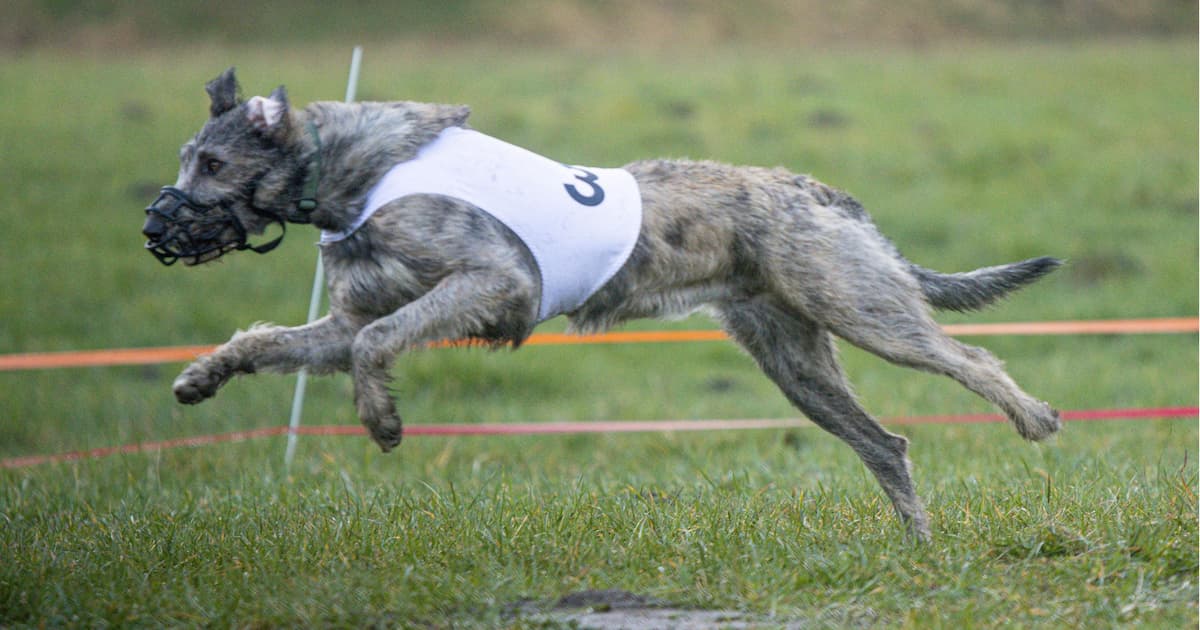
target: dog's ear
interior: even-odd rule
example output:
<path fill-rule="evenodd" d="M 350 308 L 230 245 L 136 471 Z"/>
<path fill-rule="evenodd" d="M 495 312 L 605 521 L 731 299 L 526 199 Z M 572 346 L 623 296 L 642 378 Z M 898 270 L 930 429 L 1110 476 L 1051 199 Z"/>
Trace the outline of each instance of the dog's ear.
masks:
<path fill-rule="evenodd" d="M 232 109 L 238 105 L 240 88 L 235 75 L 235 67 L 230 67 L 218 77 L 208 82 L 205 88 L 211 99 L 210 112 L 212 117 L 216 118 Z"/>
<path fill-rule="evenodd" d="M 278 86 L 269 97 L 254 96 L 246 104 L 246 118 L 257 131 L 277 141 L 283 141 L 290 133 L 293 127 L 293 119 L 285 86 Z"/>

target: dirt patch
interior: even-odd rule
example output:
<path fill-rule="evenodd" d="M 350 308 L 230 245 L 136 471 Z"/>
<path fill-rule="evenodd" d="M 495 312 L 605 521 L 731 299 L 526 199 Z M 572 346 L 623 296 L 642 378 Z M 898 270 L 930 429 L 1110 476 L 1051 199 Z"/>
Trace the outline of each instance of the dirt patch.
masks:
<path fill-rule="evenodd" d="M 727 611 L 693 610 L 662 608 L 664 609 L 625 609 L 606 612 L 584 612 L 551 614 L 550 618 L 570 624 L 582 629 L 595 630 L 656 630 L 660 629 L 693 630 L 709 630 L 777 628 L 799 628 L 800 625 L 789 626 L 750 617 L 743 613 Z"/>
<path fill-rule="evenodd" d="M 587 590 L 569 594 L 559 599 L 554 606 L 554 610 L 568 610 L 587 609 L 599 612 L 607 612 L 615 610 L 661 608 L 668 606 L 666 602 L 653 598 L 646 597 L 618 589 L 606 589 L 604 590 Z"/>
<path fill-rule="evenodd" d="M 764 617 L 738 611 L 688 609 L 675 607 L 664 601 L 617 589 L 587 590 L 566 595 L 550 605 L 542 607 L 533 602 L 523 601 L 513 608 L 517 615 L 534 622 L 565 625 L 574 628 L 594 630 L 656 630 L 660 629 L 703 630 L 731 629 L 740 630 L 767 628 L 802 628 L 805 624 Z"/>

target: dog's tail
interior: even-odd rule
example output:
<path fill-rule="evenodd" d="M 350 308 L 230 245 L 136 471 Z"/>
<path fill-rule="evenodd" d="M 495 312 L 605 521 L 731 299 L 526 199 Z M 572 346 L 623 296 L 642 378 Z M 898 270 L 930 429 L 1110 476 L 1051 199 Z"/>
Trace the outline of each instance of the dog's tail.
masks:
<path fill-rule="evenodd" d="M 910 263 L 911 270 L 919 281 L 923 293 L 930 304 L 938 309 L 961 311 L 977 310 L 987 306 L 1008 293 L 1033 282 L 1061 266 L 1063 261 L 1052 257 L 1039 257 L 1005 265 L 987 267 L 964 273 L 942 274 Z"/>

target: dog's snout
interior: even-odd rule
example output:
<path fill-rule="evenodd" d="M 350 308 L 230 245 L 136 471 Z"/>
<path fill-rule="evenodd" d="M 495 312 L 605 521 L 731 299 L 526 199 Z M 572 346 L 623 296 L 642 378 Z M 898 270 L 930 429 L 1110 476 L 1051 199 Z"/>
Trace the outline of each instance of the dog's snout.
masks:
<path fill-rule="evenodd" d="M 162 237 L 166 230 L 166 226 L 156 214 L 149 213 L 142 229 L 142 234 L 152 241 L 156 241 Z"/>

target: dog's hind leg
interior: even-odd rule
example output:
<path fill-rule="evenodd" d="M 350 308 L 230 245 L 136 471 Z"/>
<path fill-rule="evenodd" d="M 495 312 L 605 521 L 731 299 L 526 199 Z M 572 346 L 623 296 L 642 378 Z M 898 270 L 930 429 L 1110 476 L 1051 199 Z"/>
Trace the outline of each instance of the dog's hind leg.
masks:
<path fill-rule="evenodd" d="M 496 269 L 455 273 L 445 278 L 430 291 L 391 314 L 376 320 L 359 331 L 353 342 L 352 357 L 356 404 L 359 417 L 375 442 L 386 452 L 398 445 L 401 439 L 402 423 L 388 390 L 389 369 L 395 357 L 406 351 L 439 341 L 483 337 L 496 341 L 507 340 L 519 344 L 533 327 L 537 306 L 535 288 L 530 282 Z"/>
<path fill-rule="evenodd" d="M 924 541 L 930 538 L 929 521 L 921 501 L 915 492 L 907 450 L 907 439 L 887 431 L 857 403 L 838 362 L 831 335 L 817 324 L 787 308 L 762 297 L 723 305 L 720 309 L 724 326 L 734 340 L 746 349 L 791 402 L 816 424 L 846 442 L 858 455 L 877 479 L 912 536 Z"/>
<path fill-rule="evenodd" d="M 840 319 L 828 323 L 834 333 L 852 343 L 893 363 L 951 377 L 970 390 L 998 406 L 1007 416 L 1022 437 L 1031 440 L 1044 439 L 1062 428 L 1059 414 L 1046 403 L 1035 399 L 1023 391 L 1004 370 L 1001 362 L 986 350 L 959 342 L 947 336 L 929 315 L 925 306 L 915 298 L 911 300 L 871 301 L 849 311 L 842 310 Z"/>
<path fill-rule="evenodd" d="M 213 396 L 219 388 L 233 376 L 265 371 L 276 372 L 293 372 L 305 367 L 317 374 L 348 370 L 350 366 L 350 352 L 355 330 L 349 323 L 330 315 L 309 324 L 292 328 L 269 325 L 257 325 L 246 331 L 240 331 L 210 354 L 202 356 L 186 368 L 174 381 L 173 390 L 178 401 L 187 404 L 195 404 Z"/>

